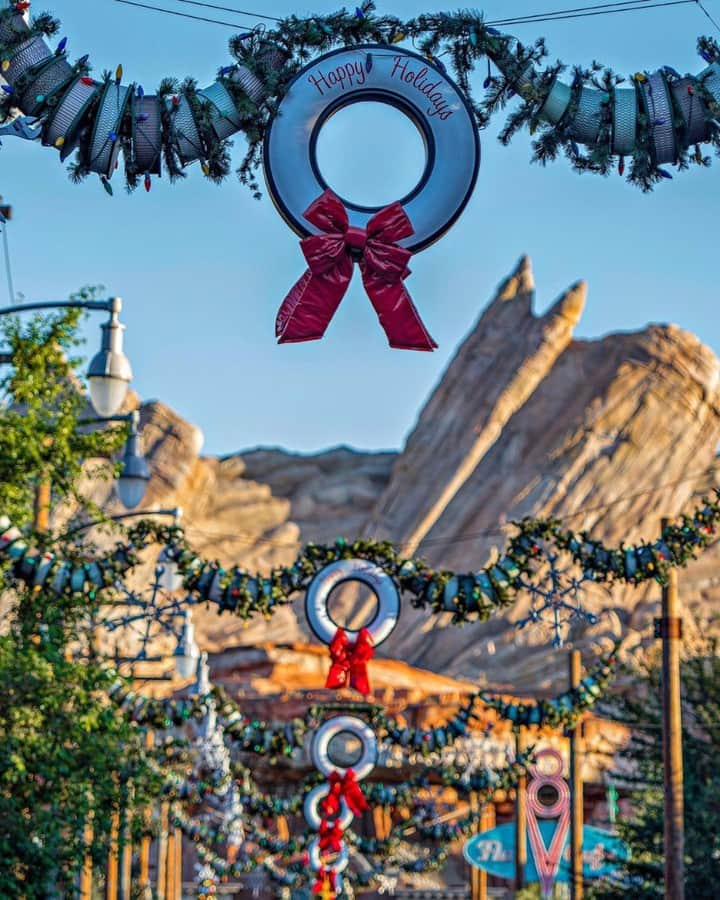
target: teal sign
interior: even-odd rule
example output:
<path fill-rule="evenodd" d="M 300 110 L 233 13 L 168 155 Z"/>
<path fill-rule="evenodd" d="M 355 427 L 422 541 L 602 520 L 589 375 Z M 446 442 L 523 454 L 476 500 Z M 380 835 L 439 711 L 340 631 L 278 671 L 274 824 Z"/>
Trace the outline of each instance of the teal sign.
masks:
<path fill-rule="evenodd" d="M 515 825 L 511 822 L 474 836 L 464 847 L 464 856 L 467 862 L 497 877 L 509 880 L 515 879 Z M 616 836 L 607 831 L 590 826 L 583 826 L 583 874 L 585 879 L 598 878 L 612 874 L 621 862 L 629 857 L 629 851 L 626 845 Z M 555 880 L 559 882 L 569 882 L 570 868 L 569 832 L 561 853 L 560 866 Z M 556 820 L 542 820 L 537 822 L 545 847 L 550 847 L 557 824 Z M 525 882 L 539 882 L 540 878 L 530 851 L 525 870 Z M 530 849 L 530 840 L 528 835 L 528 849 Z"/>

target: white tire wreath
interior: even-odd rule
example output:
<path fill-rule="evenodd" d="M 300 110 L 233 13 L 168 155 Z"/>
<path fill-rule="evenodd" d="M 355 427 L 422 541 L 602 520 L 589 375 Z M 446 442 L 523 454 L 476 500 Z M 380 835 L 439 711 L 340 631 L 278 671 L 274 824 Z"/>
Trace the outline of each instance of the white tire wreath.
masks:
<path fill-rule="evenodd" d="M 359 782 L 370 774 L 377 764 L 378 755 L 377 738 L 371 727 L 364 721 L 354 716 L 344 715 L 332 718 L 323 723 L 314 734 L 311 747 L 311 756 L 314 767 L 327 778 L 336 771 L 343 777 L 350 768 Z M 337 736 L 346 733 L 352 734 L 360 741 L 362 748 L 359 759 L 351 766 L 344 767 L 335 763 L 330 756 L 330 743 Z"/>
<path fill-rule="evenodd" d="M 355 558 L 333 562 L 319 571 L 306 591 L 305 610 L 309 626 L 320 641 L 329 645 L 340 626 L 332 620 L 329 610 L 329 599 L 333 590 L 345 582 L 358 581 L 370 588 L 377 598 L 377 610 L 372 621 L 365 626 L 371 636 L 374 648 L 378 646 L 388 638 L 397 624 L 400 612 L 400 596 L 395 582 L 382 568 L 364 559 Z M 350 642 L 355 642 L 359 632 L 343 628 Z"/>
<path fill-rule="evenodd" d="M 319 871 L 323 869 L 328 872 L 331 872 L 337 875 L 345 871 L 349 864 L 349 852 L 346 844 L 343 843 L 341 849 L 337 855 L 337 859 L 330 863 L 324 862 L 321 853 L 319 843 L 319 838 L 315 838 L 309 845 L 308 852 L 310 864 L 314 871 Z"/>
<path fill-rule="evenodd" d="M 326 798 L 330 792 L 330 788 L 329 784 L 321 784 L 314 788 L 306 795 L 303 808 L 304 816 L 309 826 L 315 831 L 319 831 L 322 823 L 325 817 L 321 815 L 319 808 L 320 802 Z M 340 801 L 341 809 L 338 819 L 341 829 L 344 831 L 348 829 L 352 823 L 354 816 L 347 803 L 343 797 Z"/>
<path fill-rule="evenodd" d="M 423 57 L 403 49 L 379 45 L 362 45 L 328 53 L 303 68 L 291 83 L 266 134 L 264 168 L 269 191 L 283 218 L 302 237 L 313 232 L 303 214 L 330 186 L 323 178 L 317 160 L 317 139 L 323 126 L 337 111 L 360 101 L 384 102 L 405 114 L 416 126 L 426 145 L 426 163 L 423 175 L 412 191 L 400 201 L 414 229 L 414 235 L 397 243 L 415 254 L 440 238 L 460 216 L 475 187 L 480 163 L 480 143 L 472 112 L 463 94 L 446 74 Z M 341 198 L 348 212 L 351 227 L 364 228 L 381 207 L 363 207 Z"/>

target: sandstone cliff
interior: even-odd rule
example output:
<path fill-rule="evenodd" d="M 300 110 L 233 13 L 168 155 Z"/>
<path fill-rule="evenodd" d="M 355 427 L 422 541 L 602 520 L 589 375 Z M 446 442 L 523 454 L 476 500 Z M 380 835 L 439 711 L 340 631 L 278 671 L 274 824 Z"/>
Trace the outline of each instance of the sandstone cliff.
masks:
<path fill-rule="evenodd" d="M 206 555 L 261 568 L 292 560 L 304 540 L 331 540 L 339 534 L 389 537 L 438 566 L 469 570 L 480 565 L 501 546 L 506 523 L 523 516 L 551 513 L 610 542 L 656 535 L 661 515 L 677 516 L 699 491 L 716 483 L 715 451 L 720 435 L 720 393 L 717 357 L 693 336 L 670 324 L 592 341 L 572 340 L 585 300 L 585 285 L 577 283 L 541 317 L 533 315 L 534 285 L 529 261 L 523 258 L 472 329 L 422 411 L 401 453 L 359 453 L 343 447 L 307 457 L 275 449 L 259 449 L 219 459 L 201 457 L 199 433 L 159 402 L 143 405 L 144 437 L 153 472 L 149 504 L 184 507 L 188 537 Z M 557 682 L 565 667 L 564 658 L 547 650 L 546 635 L 536 629 L 517 633 L 512 626 L 529 608 L 525 598 L 504 616 L 485 624 L 458 630 L 405 607 L 401 626 L 382 649 L 383 654 L 462 678 L 524 688 Z M 573 638 L 588 650 L 624 631 L 630 644 L 649 637 L 659 591 L 653 585 L 639 589 L 620 588 L 587 599 L 606 611 L 598 625 L 576 631 Z M 233 620 L 204 613 L 200 632 L 211 648 L 260 640 L 295 641 L 307 634 L 298 604 L 267 623 L 258 621 L 245 631 Z M 683 595 L 706 629 L 719 593 L 715 551 L 682 574 Z M 348 591 L 342 598 L 347 616 L 361 618 L 368 602 Z"/>

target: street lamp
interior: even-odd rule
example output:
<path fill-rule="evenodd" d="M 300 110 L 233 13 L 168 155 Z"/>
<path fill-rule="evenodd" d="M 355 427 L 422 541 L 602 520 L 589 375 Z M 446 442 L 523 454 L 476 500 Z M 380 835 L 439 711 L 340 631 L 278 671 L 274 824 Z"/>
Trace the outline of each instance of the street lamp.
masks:
<path fill-rule="evenodd" d="M 127 509 L 133 509 L 139 505 L 144 497 L 150 477 L 150 471 L 146 460 L 140 451 L 139 442 L 139 413 L 135 410 L 130 416 L 130 431 L 121 461 L 122 469 L 117 482 L 117 490 L 120 500 Z"/>
<path fill-rule="evenodd" d="M 87 375 L 89 382 L 90 397 L 93 407 L 100 417 L 113 417 L 121 407 L 126 397 L 132 376 L 131 366 L 122 349 L 124 327 L 119 321 L 118 317 L 122 307 L 122 300 L 116 297 L 105 300 L 77 300 L 20 304 L 0 309 L 0 316 L 47 309 L 74 308 L 110 312 L 110 318 L 102 327 L 101 349 L 91 361 Z"/>
<path fill-rule="evenodd" d="M 102 325 L 102 336 L 101 349 L 91 360 L 87 374 L 91 402 L 98 415 L 107 417 L 116 414 L 121 407 L 127 395 L 129 384 L 132 379 L 132 372 L 129 360 L 123 351 L 123 333 L 125 328 L 119 321 L 119 313 L 122 307 L 122 300 L 118 297 L 109 299 L 110 309 L 110 320 Z"/>
<path fill-rule="evenodd" d="M 80 420 L 79 425 L 98 425 L 108 423 L 129 423 L 130 427 L 129 433 L 120 462 L 122 469 L 117 481 L 117 492 L 120 500 L 127 509 L 133 509 L 139 505 L 143 499 L 151 476 L 147 462 L 140 450 L 140 435 L 139 431 L 140 417 L 139 411 L 135 410 L 127 414 L 120 414 L 93 419 Z"/>
<path fill-rule="evenodd" d="M 195 637 L 191 611 L 187 609 L 184 615 L 184 620 L 177 646 L 174 652 L 176 670 L 181 679 L 190 678 L 196 672 L 200 653 Z"/>

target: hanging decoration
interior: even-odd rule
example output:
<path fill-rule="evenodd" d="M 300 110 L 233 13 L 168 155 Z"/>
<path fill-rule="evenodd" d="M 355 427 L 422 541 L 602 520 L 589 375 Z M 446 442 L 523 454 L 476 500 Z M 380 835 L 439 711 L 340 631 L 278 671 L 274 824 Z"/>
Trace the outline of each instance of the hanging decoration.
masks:
<path fill-rule="evenodd" d="M 582 680 L 578 686 L 554 698 L 527 702 L 507 701 L 482 691 L 479 696 L 483 703 L 496 711 L 500 717 L 512 723 L 515 728 L 534 726 L 551 728 L 572 727 L 583 713 L 595 704 L 605 692 L 610 681 L 614 677 L 618 661 L 616 656 L 618 644 L 614 650 L 600 660 L 596 667 Z"/>
<path fill-rule="evenodd" d="M 404 286 L 410 255 L 429 245 L 454 223 L 474 190 L 479 162 L 478 130 L 516 95 L 519 101 L 500 133 L 505 144 L 524 126 L 534 135 L 533 158 L 544 165 L 564 151 L 576 170 L 606 175 L 615 169 L 633 183 L 645 190 L 672 176 L 667 166 L 710 165 L 702 145 L 720 146 L 720 46 L 712 38 L 700 37 L 697 47 L 707 66 L 697 75 L 682 75 L 668 65 L 654 72 L 638 71 L 627 81 L 608 69 L 574 67 L 568 82 L 562 64 L 543 66 L 547 52 L 542 38 L 529 46 L 488 26 L 478 12 L 424 14 L 408 20 L 378 15 L 371 0 L 358 7 L 360 15 L 344 10 L 329 16 L 289 17 L 270 30 L 259 28 L 230 41 L 236 63 L 222 67 L 212 85 L 200 90 L 194 80 L 165 79 L 152 96 L 137 83 L 123 84 L 123 65 L 97 79 L 91 77 L 87 54 L 71 65 L 64 38 L 53 51 L 44 40 L 58 33 L 59 23 L 49 13 L 29 18 L 27 2 L 0 0 L 0 68 L 4 82 L 0 102 L 0 125 L 20 113 L 39 123 L 37 134 L 20 128 L 11 132 L 56 148 L 63 160 L 76 151 L 70 174 L 75 181 L 96 173 L 105 192 L 113 194 L 111 179 L 123 155 L 126 187 L 150 189 L 164 162 L 171 179 L 183 177 L 187 166 L 198 160 L 205 177 L 220 183 L 230 172 L 229 137 L 242 130 L 250 144 L 238 174 L 259 195 L 255 170 L 263 163 L 271 195 L 288 223 L 301 235 L 309 269 L 283 302 L 275 327 L 281 343 L 321 338 L 346 290 L 357 260 L 367 291 L 392 347 L 430 351 L 435 347 Z M 361 209 L 330 194 L 316 161 L 317 133 L 329 116 L 348 104 L 381 98 L 411 118 L 423 134 L 427 147 L 425 172 L 415 189 L 386 209 Z M 483 101 L 473 100 L 469 76 L 485 60 L 493 61 L 498 72 L 487 76 Z M 419 55 L 397 45 L 412 40 Z M 450 62 L 457 84 L 447 75 L 443 58 Z"/>
<path fill-rule="evenodd" d="M 378 749 L 375 734 L 368 724 L 355 716 L 345 715 L 328 719 L 314 733 L 311 746 L 311 759 L 315 769 L 327 779 L 327 784 L 314 796 L 310 793 L 304 807 L 306 822 L 319 834 L 310 843 L 308 852 L 310 865 L 316 873 L 316 879 L 312 889 L 314 893 L 335 896 L 342 891 L 342 877 L 349 864 L 349 854 L 344 835 L 354 816 L 359 815 L 369 807 L 359 783 L 370 775 L 378 762 Z M 355 737 L 361 746 L 356 760 L 352 766 L 343 766 L 333 755 L 333 741 L 344 736 Z M 316 801 L 320 816 L 316 811 Z"/>
<path fill-rule="evenodd" d="M 300 245 L 310 267 L 288 294 L 277 316 L 276 333 L 280 343 L 321 339 L 349 286 L 355 261 L 359 264 L 364 286 L 392 348 L 431 351 L 438 347 L 425 328 L 404 285 L 412 255 L 436 241 L 459 216 L 473 192 L 479 168 L 480 148 L 473 114 L 463 95 L 442 70 L 415 53 L 385 45 L 366 44 L 327 53 L 300 70 L 287 88 L 265 137 L 264 169 L 271 196 L 287 223 L 304 238 Z M 407 115 L 420 131 L 427 149 L 425 170 L 415 190 L 387 207 L 366 208 L 337 198 L 324 180 L 316 157 L 319 133 L 330 117 L 353 103 L 379 99 Z"/>
<path fill-rule="evenodd" d="M 128 588 L 124 580 L 118 577 L 112 585 L 114 595 L 111 603 L 104 603 L 99 606 L 98 614 L 93 616 L 92 626 L 102 628 L 127 650 L 132 647 L 135 661 L 141 661 L 147 658 L 150 647 L 159 637 L 170 636 L 181 642 L 189 611 L 194 604 L 193 596 L 178 596 L 175 592 L 177 586 L 167 579 L 168 567 L 160 562 L 154 567 L 152 579 L 145 589 Z"/>
<path fill-rule="evenodd" d="M 102 602 L 114 602 L 118 581 L 140 563 L 140 551 L 155 541 L 164 545 L 164 556 L 175 564 L 184 589 L 195 603 L 205 602 L 246 621 L 258 614 L 270 619 L 277 607 L 290 604 L 295 594 L 308 590 L 317 573 L 339 561 L 359 560 L 377 567 L 417 608 L 450 615 L 453 624 L 482 621 L 511 604 L 518 593 L 543 580 L 542 552 L 563 551 L 570 555 L 586 581 L 591 577 L 595 584 L 666 582 L 669 569 L 685 565 L 710 545 L 720 523 L 720 490 L 715 489 L 713 497 L 704 498 L 696 509 L 664 527 L 657 540 L 635 544 L 622 542 L 619 547 L 607 547 L 584 532 L 567 531 L 553 518 L 526 519 L 513 525 L 515 529 L 497 563 L 465 574 L 433 569 L 420 558 L 404 558 L 391 542 L 337 539 L 332 545 L 308 544 L 293 564 L 276 568 L 267 576 L 248 572 L 237 566 L 227 569 L 215 561 L 204 560 L 192 552 L 180 528 L 145 522 L 127 531 L 125 540 L 105 553 L 78 546 L 76 553 L 65 548 L 62 559 L 49 550 L 33 548 L 30 541 L 5 518 L 0 518 L 0 565 L 4 565 L 10 579 L 71 598 L 80 595 Z M 328 645 L 337 630 L 315 592 L 308 610 Z M 382 619 L 383 631 L 396 621 L 388 598 Z"/>
<path fill-rule="evenodd" d="M 594 626 L 599 620 L 600 616 L 584 607 L 585 588 L 596 582 L 592 571 L 583 571 L 577 576 L 567 568 L 559 568 L 559 554 L 543 548 L 541 560 L 532 580 L 523 578 L 520 583 L 530 596 L 530 609 L 527 615 L 515 624 L 519 630 L 530 624 L 539 624 L 552 633 L 552 647 L 561 648 L 572 625 L 579 622 Z"/>
<path fill-rule="evenodd" d="M 369 221 L 366 228 L 351 226 L 347 207 L 330 190 L 326 190 L 304 212 L 304 218 L 323 233 L 303 238 L 301 248 L 309 267 L 283 301 L 276 320 L 276 335 L 280 343 L 309 341 L 321 338 L 349 287 L 355 262 L 359 265 L 365 289 L 392 348 L 431 351 L 438 346 L 426 330 L 403 283 L 410 273 L 408 266 L 412 253 L 400 245 L 401 240 L 415 233 L 406 211 L 399 202 L 379 210 Z"/>
<path fill-rule="evenodd" d="M 270 168 L 276 167 L 277 197 L 291 197 L 286 213 L 298 230 L 305 231 L 302 213 L 322 190 L 306 193 L 319 182 L 305 158 L 298 162 L 304 175 L 295 192 L 287 188 L 286 165 L 275 166 L 290 126 L 279 126 L 274 113 L 286 101 L 292 122 L 310 115 L 310 99 L 323 115 L 339 94 L 368 98 L 373 84 L 420 111 L 419 120 L 462 137 L 455 148 L 463 157 L 463 172 L 472 172 L 476 135 L 458 129 L 467 104 L 480 128 L 515 95 L 519 100 L 500 136 L 505 144 L 522 126 L 534 133 L 534 158 L 543 164 L 564 150 L 575 168 L 605 174 L 616 165 L 623 175 L 629 159 L 628 180 L 646 189 L 669 175 L 665 165 L 710 164 L 700 146 L 720 143 L 720 47 L 708 36 L 698 39 L 698 50 L 707 67 L 698 76 L 681 75 L 668 65 L 653 73 L 638 71 L 627 81 L 595 63 L 589 70 L 576 66 L 566 81 L 563 63 L 542 67 L 547 52 L 542 38 L 529 46 L 485 24 L 480 12 L 427 13 L 408 20 L 376 14 L 374 2 L 362 3 L 360 16 L 345 10 L 327 16 L 287 17 L 270 30 L 259 28 L 230 40 L 236 63 L 222 67 L 214 84 L 202 90 L 190 79 L 181 84 L 166 78 L 155 95 L 146 94 L 139 84 L 122 85 L 123 66 L 96 81 L 89 76 L 89 58 L 83 55 L 73 67 L 67 60 L 67 42 L 61 41 L 54 53 L 44 41 L 58 33 L 60 23 L 47 12 L 29 19 L 29 3 L 4 0 L 0 18 L 1 75 L 7 83 L 1 114 L 7 117 L 14 109 L 42 120 L 43 143 L 58 149 L 63 159 L 77 147 L 76 178 L 94 172 L 109 183 L 110 163 L 120 147 L 124 155 L 126 180 L 131 189 L 158 172 L 162 155 L 171 178 L 181 177 L 186 166 L 198 159 L 207 178 L 220 181 L 229 173 L 228 138 L 242 129 L 251 145 L 240 171 L 241 178 L 257 192 L 253 169 L 260 164 L 266 134 L 278 126 L 277 148 L 271 146 Z M 488 58 L 499 69 L 484 80 L 485 98 L 479 102 L 472 97 L 470 75 Z M 407 40 L 419 49 L 419 56 L 398 46 Z M 446 76 L 444 58 L 454 73 L 457 86 Z M 444 183 L 442 194 L 457 190 L 457 185 Z M 464 181 L 468 195 L 472 191 L 473 177 Z M 409 213 L 417 230 L 425 227 Z M 462 206 L 462 189 L 455 203 Z"/>
<path fill-rule="evenodd" d="M 367 665 L 374 655 L 374 650 L 390 636 L 398 622 L 400 610 L 400 597 L 395 581 L 384 569 L 363 558 L 349 558 L 337 560 L 325 566 L 315 575 L 306 592 L 305 611 L 309 626 L 317 638 L 329 647 L 332 663 L 326 684 L 328 688 L 352 687 L 365 695 L 370 693 Z M 332 619 L 329 609 L 330 595 L 339 585 L 353 581 L 363 584 L 372 591 L 377 600 L 377 607 L 373 619 L 359 631 L 340 628 Z"/>

